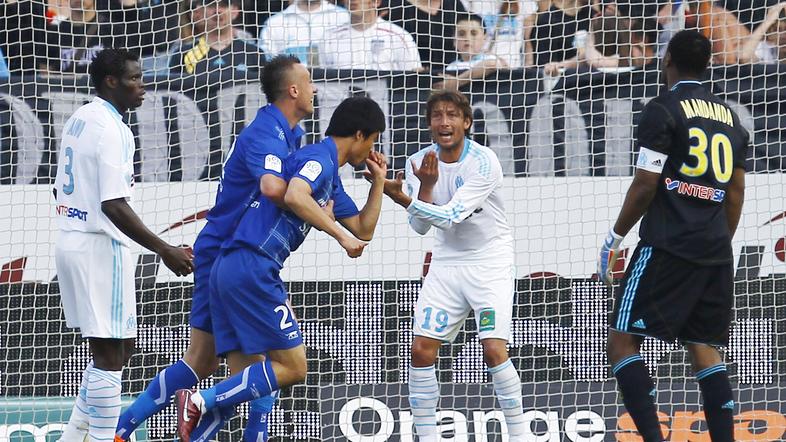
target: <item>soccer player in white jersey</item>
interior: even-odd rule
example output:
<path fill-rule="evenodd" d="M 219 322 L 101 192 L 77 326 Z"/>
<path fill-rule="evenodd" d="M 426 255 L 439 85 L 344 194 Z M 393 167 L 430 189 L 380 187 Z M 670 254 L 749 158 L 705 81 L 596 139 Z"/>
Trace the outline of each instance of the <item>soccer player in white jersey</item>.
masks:
<path fill-rule="evenodd" d="M 113 440 L 121 405 L 121 369 L 132 353 L 137 330 L 134 267 L 129 245 L 132 240 L 160 255 L 166 266 L 180 277 L 191 273 L 193 266 L 190 252 L 168 244 L 147 229 L 128 203 L 132 196 L 133 176 L 134 136 L 122 118 L 124 113 L 141 105 L 144 93 L 141 69 L 137 55 L 122 49 L 106 49 L 99 53 L 90 66 L 90 76 L 97 94 L 93 101 L 79 108 L 66 122 L 62 134 L 54 192 L 56 201 L 55 211 L 59 230 L 55 250 L 57 274 L 66 322 L 69 327 L 79 328 L 82 336 L 88 339 L 93 359 L 84 371 L 78 395 L 69 421 L 60 439 L 65 442 L 82 442 L 87 437 L 89 442 Z"/>
<path fill-rule="evenodd" d="M 379 17 L 380 0 L 347 0 L 346 4 L 350 12 L 350 22 L 330 31 L 319 46 L 320 67 L 338 69 L 362 69 L 388 71 L 416 71 L 422 69 L 418 48 L 412 36 L 404 29 Z"/>
<path fill-rule="evenodd" d="M 522 441 L 527 427 L 523 417 L 520 376 L 509 358 L 506 345 L 510 338 L 514 289 L 514 261 L 511 230 L 506 219 L 502 195 L 502 168 L 493 151 L 466 138 L 472 123 L 472 112 L 468 99 L 458 92 L 442 90 L 433 93 L 427 103 L 426 117 L 429 122 L 434 143 L 411 157 L 407 163 L 406 176 L 407 192 L 403 191 L 402 172 L 393 180 L 386 180 L 385 193 L 397 203 L 408 210 L 410 226 L 420 234 L 425 234 L 433 226 L 437 228 L 430 267 L 417 301 L 413 327 L 412 362 L 409 374 L 409 399 L 417 434 L 421 442 L 434 442 L 440 440 L 436 419 L 439 391 L 434 365 L 442 342 L 453 342 L 470 311 L 474 311 L 485 362 L 489 368 L 497 397 L 504 414 L 510 442 Z"/>

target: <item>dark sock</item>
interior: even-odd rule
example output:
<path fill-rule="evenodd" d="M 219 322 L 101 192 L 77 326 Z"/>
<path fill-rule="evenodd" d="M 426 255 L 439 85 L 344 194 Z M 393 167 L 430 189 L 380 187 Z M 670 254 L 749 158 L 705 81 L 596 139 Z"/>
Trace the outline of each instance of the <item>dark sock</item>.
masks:
<path fill-rule="evenodd" d="M 696 377 L 699 383 L 703 398 L 704 412 L 712 442 L 724 442 L 733 441 L 733 428 L 734 405 L 733 395 L 725 366 L 723 363 L 703 369 L 696 373 Z"/>
<path fill-rule="evenodd" d="M 654 401 L 655 389 L 644 362 L 638 353 L 623 359 L 612 367 L 613 372 L 617 380 L 619 389 L 622 394 L 624 405 L 632 418 L 641 436 L 645 442 L 662 442 L 663 438 Z"/>

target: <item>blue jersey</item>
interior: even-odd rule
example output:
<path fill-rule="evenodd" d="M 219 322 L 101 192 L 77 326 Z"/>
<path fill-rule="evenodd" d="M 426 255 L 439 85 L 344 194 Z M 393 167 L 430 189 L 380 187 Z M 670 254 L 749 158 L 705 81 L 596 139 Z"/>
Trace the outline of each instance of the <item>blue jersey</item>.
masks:
<path fill-rule="evenodd" d="M 297 249 L 302 243 L 312 227 L 291 212 L 282 210 L 264 197 L 258 196 L 251 204 L 240 220 L 233 236 L 224 245 L 225 249 L 246 247 L 263 254 L 271 259 L 281 268 L 291 252 Z M 310 145 L 297 151 L 285 160 L 284 172 L 288 180 L 296 177 L 302 179 L 311 186 L 313 197 L 322 208 L 332 199 L 334 203 L 333 213 L 337 219 L 348 218 L 357 215 L 359 211 L 353 200 L 346 194 L 338 174 L 339 170 L 336 143 L 329 137 L 319 143 Z"/>
<path fill-rule="evenodd" d="M 211 234 L 223 240 L 231 234 L 239 218 L 249 205 L 259 195 L 259 183 L 262 176 L 269 173 L 284 179 L 283 163 L 285 158 L 300 146 L 300 139 L 305 132 L 298 126 L 291 130 L 285 116 L 273 105 L 269 104 L 259 110 L 255 119 L 241 132 L 227 155 L 223 170 L 215 204 L 207 215 L 208 225 L 204 228 L 209 230 Z"/>

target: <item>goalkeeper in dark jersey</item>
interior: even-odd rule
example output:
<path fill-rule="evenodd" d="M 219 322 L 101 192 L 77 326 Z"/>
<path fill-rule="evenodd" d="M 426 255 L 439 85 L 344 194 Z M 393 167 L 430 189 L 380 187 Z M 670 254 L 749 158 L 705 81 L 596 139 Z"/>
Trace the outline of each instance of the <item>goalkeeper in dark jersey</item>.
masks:
<path fill-rule="evenodd" d="M 686 346 L 702 393 L 704 410 L 711 438 L 715 442 L 733 441 L 734 399 L 725 366 L 716 347 L 727 345 L 733 304 L 733 260 L 731 240 L 740 218 L 744 192 L 744 161 L 750 138 L 736 114 L 699 82 L 711 58 L 711 43 L 698 32 L 685 30 L 678 33 L 670 41 L 663 63 L 668 90 L 652 100 L 644 108 L 638 128 L 636 172 L 617 220 L 601 248 L 598 270 L 601 279 L 611 284 L 611 271 L 622 239 L 643 215 L 639 232 L 640 240 L 616 294 L 607 347 L 608 357 L 625 405 L 645 442 L 664 440 L 656 413 L 654 384 L 639 353 L 644 336 L 650 336 L 669 342 L 679 340 Z"/>

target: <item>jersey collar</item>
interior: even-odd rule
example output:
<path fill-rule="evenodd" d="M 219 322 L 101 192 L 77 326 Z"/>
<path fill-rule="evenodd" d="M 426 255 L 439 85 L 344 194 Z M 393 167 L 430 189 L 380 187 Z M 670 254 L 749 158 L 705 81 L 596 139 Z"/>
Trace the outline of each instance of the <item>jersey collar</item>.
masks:
<path fill-rule="evenodd" d="M 456 163 L 459 163 L 463 161 L 467 155 L 470 148 L 470 140 L 469 138 L 465 138 L 465 140 L 462 152 L 459 159 Z M 435 142 L 433 144 L 435 152 L 439 153 L 440 149 L 440 148 L 439 144 Z"/>
<path fill-rule="evenodd" d="M 288 121 L 280 110 L 274 104 L 268 104 L 265 108 L 282 128 L 289 148 L 290 153 L 301 147 L 301 139 L 305 132 L 297 123 L 294 128 L 290 128 Z"/>
<path fill-rule="evenodd" d="M 109 110 L 111 114 L 117 118 L 117 119 L 122 120 L 122 116 L 114 106 L 109 102 L 99 97 L 94 97 L 93 102 L 98 103 L 102 105 Z"/>
<path fill-rule="evenodd" d="M 699 85 L 703 84 L 699 81 L 691 80 L 682 80 L 673 85 L 670 90 L 674 91 L 681 85 L 693 84 L 694 85 Z"/>

